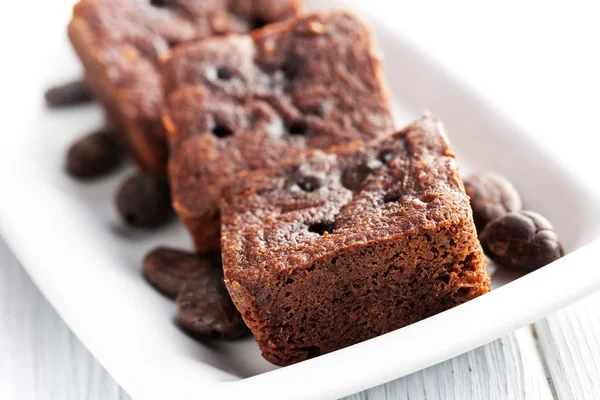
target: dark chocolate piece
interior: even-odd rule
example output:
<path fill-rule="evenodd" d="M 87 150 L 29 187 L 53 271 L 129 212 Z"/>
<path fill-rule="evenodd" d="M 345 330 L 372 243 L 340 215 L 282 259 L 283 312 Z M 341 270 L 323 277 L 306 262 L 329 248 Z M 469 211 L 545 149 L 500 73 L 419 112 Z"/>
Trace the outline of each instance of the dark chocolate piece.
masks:
<path fill-rule="evenodd" d="M 179 322 L 183 329 L 195 336 L 203 338 L 213 338 L 233 340 L 243 337 L 249 333 L 248 329 L 238 311 L 233 304 L 223 281 L 223 274 L 220 268 L 206 270 L 204 274 L 187 283 L 177 298 L 177 310 Z"/>
<path fill-rule="evenodd" d="M 69 175 L 75 178 L 83 180 L 87 180 L 101 177 L 115 170 L 123 164 L 123 154 L 121 149 L 115 141 L 112 133 L 107 131 L 99 131 L 84 137 L 73 143 L 69 149 L 66 158 L 66 170 Z"/>
<path fill-rule="evenodd" d="M 93 97 L 85 81 L 81 80 L 76 80 L 50 89 L 45 92 L 45 99 L 48 106 L 52 108 L 57 108 L 76 105 L 86 103 L 92 101 Z"/>
<path fill-rule="evenodd" d="M 117 194 L 116 203 L 118 212 L 125 223 L 133 227 L 144 228 L 154 228 L 162 226 L 170 220 L 173 215 L 171 203 L 169 187 L 166 177 L 162 174 L 156 174 L 139 172 L 125 180 Z"/>
<path fill-rule="evenodd" d="M 188 282 L 199 278 L 209 270 L 215 268 L 222 268 L 220 258 L 220 254 L 205 254 L 201 255 L 174 249 L 166 248 L 157 248 L 149 253 L 145 258 L 143 265 L 144 275 L 153 286 L 166 295 L 175 299 Z"/>
<path fill-rule="evenodd" d="M 500 175 L 489 172 L 481 172 L 471 175 L 464 179 L 464 183 L 466 192 L 469 196 L 473 212 L 474 221 L 479 232 L 481 232 L 490 221 L 504 215 L 509 212 L 521 210 L 522 205 L 520 195 L 513 185 L 507 179 Z"/>
<path fill-rule="evenodd" d="M 509 267 L 526 271 L 531 271 L 544 266 L 564 256 L 564 249 L 553 227 L 547 219 L 532 211 L 519 211 L 506 214 L 490 222 L 480 234 L 480 238 L 483 248 L 489 256 L 503 266 Z"/>

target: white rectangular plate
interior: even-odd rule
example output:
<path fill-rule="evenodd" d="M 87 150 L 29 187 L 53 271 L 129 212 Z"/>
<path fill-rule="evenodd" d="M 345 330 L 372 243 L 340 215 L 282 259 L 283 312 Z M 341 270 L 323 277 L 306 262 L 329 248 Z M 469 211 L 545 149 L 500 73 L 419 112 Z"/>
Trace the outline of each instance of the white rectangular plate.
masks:
<path fill-rule="evenodd" d="M 121 225 L 113 208 L 113 195 L 125 171 L 89 185 L 72 181 L 62 172 L 64 154 L 72 140 L 102 124 L 100 109 L 94 105 L 62 111 L 48 111 L 40 100 L 43 88 L 75 74 L 78 67 L 63 32 L 48 30 L 40 42 L 53 57 L 39 62 L 45 67 L 40 86 L 33 91 L 25 112 L 31 118 L 18 132 L 3 133 L 0 159 L 3 189 L 0 199 L 0 226 L 7 241 L 38 286 L 73 331 L 134 399 L 196 398 L 333 399 L 400 377 L 480 346 L 537 319 L 592 292 L 600 286 L 600 269 L 595 265 L 600 246 L 598 240 L 599 203 L 575 177 L 568 175 L 557 160 L 547 156 L 533 140 L 460 84 L 364 8 L 357 11 L 374 27 L 386 59 L 386 68 L 400 127 L 418 117 L 422 109 L 431 109 L 444 120 L 464 172 L 472 166 L 503 173 L 519 187 L 527 207 L 546 215 L 555 225 L 569 254 L 564 258 L 522 278 L 513 273 L 497 272 L 492 293 L 436 316 L 391 333 L 312 360 L 279 369 L 264 361 L 252 339 L 234 343 L 198 342 L 187 337 L 174 324 L 174 304 L 147 285 L 140 273 L 141 260 L 147 251 L 158 245 L 192 248 L 186 233 L 179 223 L 152 233 L 132 231 Z M 313 8 L 355 8 L 354 1 L 312 1 Z"/>

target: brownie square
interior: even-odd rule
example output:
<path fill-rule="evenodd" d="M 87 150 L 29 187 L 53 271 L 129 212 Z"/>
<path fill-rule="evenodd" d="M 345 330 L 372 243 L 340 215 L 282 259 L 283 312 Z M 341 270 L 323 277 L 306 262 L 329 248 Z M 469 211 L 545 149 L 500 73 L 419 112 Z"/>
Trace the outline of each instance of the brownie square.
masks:
<path fill-rule="evenodd" d="M 232 183 L 239 171 L 267 168 L 286 160 L 295 160 L 303 150 L 346 144 L 359 139 L 368 140 L 393 131 L 394 127 L 378 54 L 371 32 L 359 20 L 347 13 L 339 12 L 325 15 L 313 15 L 272 25 L 248 35 L 236 35 L 209 39 L 175 49 L 164 65 L 166 104 L 164 123 L 168 131 L 171 148 L 169 171 L 174 207 L 191 232 L 198 250 L 203 251 L 219 248 L 219 201 L 224 189 Z"/>
<path fill-rule="evenodd" d="M 247 33 L 257 26 L 286 19 L 299 13 L 299 0 L 132 0 L 82 0 L 73 8 L 73 17 L 68 29 L 70 39 L 84 66 L 88 83 L 95 96 L 103 103 L 109 120 L 122 133 L 118 138 L 143 169 L 158 172 L 166 170 L 167 146 L 160 115 L 163 102 L 163 94 L 160 77 L 157 68 L 159 58 L 167 54 L 170 49 L 183 43 L 210 36 L 231 33 Z"/>
<path fill-rule="evenodd" d="M 397 133 L 365 144 L 358 143 L 327 153 L 315 149 L 299 157 L 298 161 L 267 170 L 244 173 L 222 201 L 222 254 L 226 284 L 234 302 L 254 335 L 266 359 L 275 364 L 286 365 L 336 350 L 405 326 L 453 307 L 488 292 L 490 283 L 485 260 L 476 232 L 468 199 L 458 172 L 458 167 L 440 120 L 426 113 L 421 119 Z"/>

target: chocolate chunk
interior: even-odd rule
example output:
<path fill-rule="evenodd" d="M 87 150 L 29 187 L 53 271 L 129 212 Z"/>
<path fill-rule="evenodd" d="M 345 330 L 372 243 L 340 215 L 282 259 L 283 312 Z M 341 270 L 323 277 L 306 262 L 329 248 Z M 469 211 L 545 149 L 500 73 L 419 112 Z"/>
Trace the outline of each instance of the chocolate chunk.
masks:
<path fill-rule="evenodd" d="M 309 232 L 316 233 L 319 235 L 324 236 L 329 235 L 327 234 L 332 234 L 335 228 L 335 224 L 332 222 L 319 222 L 317 223 L 311 224 L 308 228 Z"/>
<path fill-rule="evenodd" d="M 252 25 L 252 30 L 260 29 L 269 24 L 269 21 L 266 20 L 260 17 L 256 17 L 252 20 L 251 27 Z"/>
<path fill-rule="evenodd" d="M 120 148 L 113 138 L 112 134 L 106 131 L 100 131 L 89 135 L 73 143 L 68 151 L 66 158 L 66 172 L 73 177 L 80 179 L 90 179 L 102 176 L 118 168 L 123 163 L 123 155 Z"/>
<path fill-rule="evenodd" d="M 217 69 L 217 77 L 222 80 L 226 81 L 232 79 L 235 75 L 234 71 L 228 66 L 222 66 Z"/>
<path fill-rule="evenodd" d="M 153 286 L 166 295 L 175 299 L 187 283 L 191 281 L 199 278 L 209 270 L 213 268 L 221 268 L 220 253 L 200 255 L 174 249 L 166 248 L 157 248 L 148 254 L 145 259 L 143 264 L 144 276 Z"/>
<path fill-rule="evenodd" d="M 480 239 L 484 249 L 489 256 L 503 266 L 529 271 L 535 270 L 560 258 L 565 254 L 557 234 L 549 221 L 537 213 L 530 211 L 518 211 L 508 213 L 490 222 L 481 233 Z"/>
<path fill-rule="evenodd" d="M 307 132 L 309 128 L 307 123 L 303 121 L 296 121 L 288 125 L 287 129 L 290 135 L 294 135 L 301 136 L 306 135 Z"/>
<path fill-rule="evenodd" d="M 48 106 L 54 108 L 75 105 L 85 103 L 94 100 L 84 80 L 77 80 L 72 82 L 52 88 L 46 91 L 44 96 Z"/>
<path fill-rule="evenodd" d="M 311 166 L 307 164 L 299 164 L 297 167 L 289 184 L 289 186 L 292 191 L 300 190 L 306 192 L 313 192 L 321 188 L 325 183 L 326 178 L 322 170 L 321 172 L 318 167 Z"/>
<path fill-rule="evenodd" d="M 233 131 L 229 128 L 223 125 L 216 125 L 213 129 L 213 133 L 216 137 L 220 138 L 224 138 L 232 135 Z"/>
<path fill-rule="evenodd" d="M 508 212 L 521 210 L 522 204 L 519 194 L 515 188 L 507 179 L 500 175 L 489 172 L 482 172 L 471 175 L 464 180 L 465 190 L 470 199 L 474 220 L 478 231 L 481 232 L 490 221 L 502 216 Z"/>
<path fill-rule="evenodd" d="M 156 7 L 168 7 L 172 5 L 172 2 L 169 0 L 150 0 L 150 4 Z"/>
<path fill-rule="evenodd" d="M 281 65 L 280 69 L 283 73 L 286 79 L 291 80 L 297 76 L 300 69 L 300 63 L 299 58 L 288 54 L 286 61 Z"/>
<path fill-rule="evenodd" d="M 360 186 L 367 177 L 383 166 L 383 164 L 380 160 L 376 159 L 370 159 L 355 166 L 344 171 L 342 175 L 342 182 L 343 186 L 350 190 L 355 191 L 359 190 Z"/>
<path fill-rule="evenodd" d="M 246 335 L 249 331 L 240 314 L 233 304 L 223 280 L 223 273 L 221 269 L 210 269 L 196 279 L 188 282 L 177 298 L 177 311 L 180 324 L 183 329 L 196 336 L 205 338 L 236 339 Z"/>
<path fill-rule="evenodd" d="M 130 226 L 142 228 L 154 228 L 165 224 L 173 216 L 169 188 L 166 177 L 161 174 L 152 174 L 139 172 L 126 180 L 118 192 L 116 202 L 118 211 L 125 222 Z"/>

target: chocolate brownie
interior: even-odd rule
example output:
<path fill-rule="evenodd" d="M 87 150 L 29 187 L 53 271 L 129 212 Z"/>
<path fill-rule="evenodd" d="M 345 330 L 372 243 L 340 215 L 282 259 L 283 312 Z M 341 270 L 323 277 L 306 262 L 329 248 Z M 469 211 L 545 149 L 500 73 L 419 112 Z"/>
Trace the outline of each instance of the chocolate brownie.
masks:
<path fill-rule="evenodd" d="M 85 67 L 87 80 L 93 93 L 104 105 L 109 119 L 122 134 L 119 139 L 126 146 L 142 168 L 156 172 L 164 170 L 167 156 L 167 146 L 160 118 L 163 96 L 159 74 L 157 70 L 158 59 L 168 53 L 169 49 L 182 43 L 218 34 L 250 32 L 256 26 L 286 19 L 299 13 L 299 0 L 108 0 L 82 0 L 74 6 L 73 17 L 68 29 L 71 41 Z"/>
<path fill-rule="evenodd" d="M 428 114 L 399 132 L 363 145 L 358 143 L 327 153 L 315 150 L 298 157 L 297 162 L 278 166 L 273 169 L 244 173 L 222 201 L 222 249 L 224 273 L 227 287 L 236 306 L 254 335 L 266 359 L 275 364 L 286 365 L 336 350 L 402 327 L 448 309 L 488 292 L 490 283 L 485 261 L 454 155 L 439 120 Z"/>
<path fill-rule="evenodd" d="M 171 145 L 171 155 L 169 171 L 175 209 L 191 231 L 199 252 L 218 248 L 220 223 L 218 205 L 223 189 L 230 185 L 239 171 L 271 167 L 284 160 L 294 160 L 301 151 L 312 148 L 322 148 L 349 143 L 358 139 L 368 140 L 393 131 L 394 127 L 382 74 L 379 55 L 371 33 L 359 20 L 347 13 L 334 13 L 326 15 L 313 15 L 269 26 L 249 36 L 237 35 L 221 38 L 214 38 L 181 47 L 172 52 L 163 69 L 167 96 L 164 120 Z"/>

